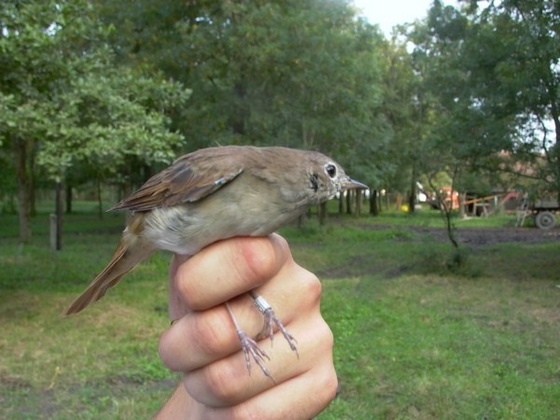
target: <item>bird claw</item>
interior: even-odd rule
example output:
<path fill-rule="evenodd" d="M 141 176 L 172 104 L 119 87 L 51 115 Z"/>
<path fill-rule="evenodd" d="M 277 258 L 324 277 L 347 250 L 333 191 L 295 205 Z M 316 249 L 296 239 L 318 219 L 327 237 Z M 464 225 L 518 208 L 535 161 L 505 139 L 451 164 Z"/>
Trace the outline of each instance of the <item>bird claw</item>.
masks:
<path fill-rule="evenodd" d="M 225 306 L 235 326 L 238 335 L 244 355 L 249 376 L 251 372 L 251 357 L 256 364 L 260 367 L 265 376 L 269 377 L 274 383 L 276 383 L 269 370 L 264 365 L 265 359 L 271 360 L 270 359 L 266 352 L 259 347 L 256 341 L 249 337 L 241 328 L 233 313 L 229 303 L 225 302 Z"/>
<path fill-rule="evenodd" d="M 251 373 L 251 358 L 260 367 L 265 376 L 269 377 L 275 384 L 276 382 L 269 371 L 264 364 L 265 359 L 270 360 L 270 359 L 266 352 L 259 347 L 256 341 L 251 338 L 242 330 L 238 329 L 237 332 L 245 358 L 247 370 Z"/>
<path fill-rule="evenodd" d="M 287 330 L 281 321 L 275 314 L 272 308 L 262 296 L 258 296 L 253 292 L 250 293 L 254 300 L 255 304 L 264 317 L 264 324 L 262 330 L 257 336 L 257 340 L 269 337 L 272 344 L 274 335 L 274 326 L 280 331 L 288 343 L 291 350 L 295 352 L 299 359 L 299 354 L 296 346 L 297 341 Z M 235 326 L 241 345 L 244 355 L 247 369 L 251 374 L 251 358 L 260 368 L 265 376 L 269 377 L 275 384 L 276 382 L 264 364 L 265 360 L 270 360 L 266 352 L 259 347 L 258 343 L 246 334 L 240 327 L 231 309 L 230 305 L 226 303 L 226 307 Z"/>
<path fill-rule="evenodd" d="M 254 296 L 254 300 L 255 304 L 264 317 L 264 324 L 261 331 L 257 336 L 257 340 L 260 340 L 269 336 L 272 344 L 274 336 L 274 325 L 280 331 L 288 343 L 291 350 L 295 352 L 299 359 L 299 354 L 296 345 L 297 341 L 288 331 L 280 320 L 275 314 L 272 308 L 262 296 Z"/>

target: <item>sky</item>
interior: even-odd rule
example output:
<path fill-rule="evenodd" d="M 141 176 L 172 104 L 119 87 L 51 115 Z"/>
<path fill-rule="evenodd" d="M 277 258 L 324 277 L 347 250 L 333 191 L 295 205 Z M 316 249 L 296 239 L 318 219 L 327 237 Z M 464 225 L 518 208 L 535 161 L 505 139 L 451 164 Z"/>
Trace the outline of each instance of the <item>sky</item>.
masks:
<path fill-rule="evenodd" d="M 366 17 L 371 24 L 378 24 L 383 32 L 387 36 L 391 34 L 391 30 L 394 25 L 412 22 L 418 19 L 423 19 L 427 14 L 428 9 L 431 5 L 433 0 L 354 0 L 355 6 L 364 13 L 361 14 Z M 449 4 L 453 2 L 447 1 L 443 3 Z"/>

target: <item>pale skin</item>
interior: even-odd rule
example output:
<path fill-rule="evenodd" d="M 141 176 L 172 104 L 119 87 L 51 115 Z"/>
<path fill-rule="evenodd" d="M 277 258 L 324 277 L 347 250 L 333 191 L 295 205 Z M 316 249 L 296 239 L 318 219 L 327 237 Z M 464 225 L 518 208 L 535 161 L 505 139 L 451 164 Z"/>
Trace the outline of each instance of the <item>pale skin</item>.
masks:
<path fill-rule="evenodd" d="M 317 277 L 294 262 L 287 243 L 281 236 L 274 234 L 264 238 L 235 238 L 213 244 L 189 259 L 176 255 L 170 269 L 170 318 L 177 321 L 160 337 L 159 352 L 162 360 L 170 369 L 183 373 L 183 380 L 157 415 L 155 419 L 309 419 L 322 411 L 337 395 L 337 379 L 333 363 L 333 335 L 320 313 L 321 285 Z M 265 363 L 275 380 L 266 377 L 254 362 L 249 375 L 234 325 L 223 303 L 231 299 L 231 307 L 240 325 L 250 336 L 255 337 L 262 329 L 262 317 L 245 292 L 253 289 L 266 298 L 286 327 L 297 340 L 299 359 L 282 336 L 276 332 L 272 348 L 268 337 L 258 344 L 271 357 Z"/>

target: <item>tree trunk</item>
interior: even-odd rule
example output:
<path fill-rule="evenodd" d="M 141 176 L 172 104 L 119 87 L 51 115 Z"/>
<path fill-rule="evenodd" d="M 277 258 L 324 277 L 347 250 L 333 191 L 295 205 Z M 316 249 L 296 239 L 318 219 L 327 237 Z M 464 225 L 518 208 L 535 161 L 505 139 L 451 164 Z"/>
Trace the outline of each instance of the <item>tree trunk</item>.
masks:
<path fill-rule="evenodd" d="M 36 216 L 37 212 L 36 208 L 35 179 L 35 172 L 34 168 L 36 156 L 36 148 L 34 142 L 29 142 L 28 145 L 27 167 L 27 171 L 29 178 L 30 183 L 29 184 L 30 218 Z"/>
<path fill-rule="evenodd" d="M 319 223 L 321 226 L 325 224 L 327 216 L 327 204 L 325 201 L 318 206 L 317 212 L 318 210 L 318 215 Z"/>
<path fill-rule="evenodd" d="M 352 214 L 352 207 L 351 202 L 352 190 L 348 190 L 347 192 L 346 190 L 346 213 L 348 214 Z"/>
<path fill-rule="evenodd" d="M 63 204 L 63 198 L 62 196 L 63 186 L 61 182 L 56 182 L 56 192 L 55 196 L 56 202 L 56 239 L 55 250 L 62 250 L 62 233 L 63 211 L 62 212 Z"/>
<path fill-rule="evenodd" d="M 20 241 L 23 243 L 29 243 L 31 240 L 30 220 L 31 214 L 31 194 L 30 194 L 32 186 L 31 178 L 28 169 L 28 150 L 29 144 L 25 141 L 19 141 L 15 140 L 16 167 L 16 171 L 18 191 L 18 203 L 19 231 Z"/>
<path fill-rule="evenodd" d="M 355 211 L 354 216 L 357 217 L 361 216 L 362 198 L 362 192 L 361 190 L 357 190 L 354 192 L 355 196 Z"/>
<path fill-rule="evenodd" d="M 396 197 L 395 204 L 395 208 L 397 211 L 401 210 L 402 202 L 402 196 L 399 192 Z"/>
<path fill-rule="evenodd" d="M 100 220 L 103 219 L 103 211 L 101 189 L 101 183 L 99 179 L 97 179 L 96 182 L 97 197 L 98 205 L 98 216 Z"/>
<path fill-rule="evenodd" d="M 66 183 L 65 194 L 65 200 L 66 208 L 65 210 L 66 214 L 71 214 L 73 209 L 72 210 L 73 198 L 73 194 L 71 185 L 67 184 Z"/>
<path fill-rule="evenodd" d="M 416 193 L 417 189 L 416 182 L 416 165 L 413 165 L 411 180 L 410 188 L 410 192 L 408 198 L 408 209 L 409 213 L 414 213 L 415 211 L 416 199 Z"/>
<path fill-rule="evenodd" d="M 370 214 L 373 216 L 378 216 L 379 214 L 378 189 L 373 189 L 371 190 L 370 191 L 370 200 L 369 198 L 370 206 Z"/>
<path fill-rule="evenodd" d="M 410 213 L 414 213 L 415 211 L 415 190 L 411 190 L 408 197 L 408 204 L 407 202 L 408 208 L 408 212 Z"/>
<path fill-rule="evenodd" d="M 459 196 L 459 217 L 460 219 L 464 219 L 466 216 L 466 207 L 464 203 L 465 203 L 466 199 L 466 193 L 460 193 Z"/>

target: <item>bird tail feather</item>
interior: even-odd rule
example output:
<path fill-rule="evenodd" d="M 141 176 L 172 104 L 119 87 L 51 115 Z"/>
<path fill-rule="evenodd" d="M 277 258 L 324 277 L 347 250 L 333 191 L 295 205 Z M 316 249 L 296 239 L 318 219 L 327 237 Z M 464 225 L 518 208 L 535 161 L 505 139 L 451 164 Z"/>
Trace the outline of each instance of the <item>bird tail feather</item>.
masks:
<path fill-rule="evenodd" d="M 106 291 L 117 284 L 132 268 L 156 250 L 151 246 L 146 246 L 146 244 L 137 243 L 130 248 L 123 239 L 121 239 L 110 261 L 103 271 L 97 275 L 87 288 L 74 301 L 64 312 L 65 316 L 80 312 L 90 304 L 100 299 L 105 295 Z"/>

